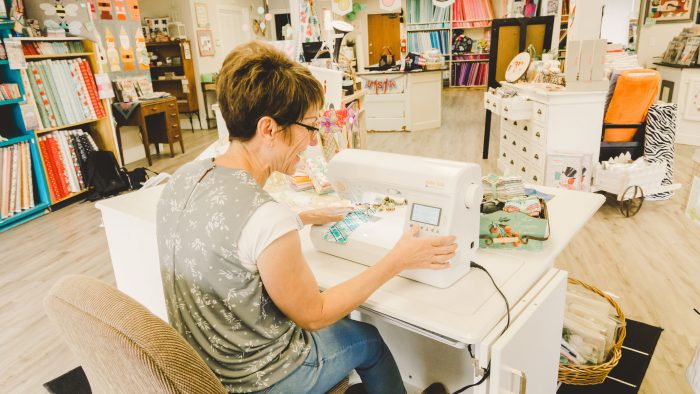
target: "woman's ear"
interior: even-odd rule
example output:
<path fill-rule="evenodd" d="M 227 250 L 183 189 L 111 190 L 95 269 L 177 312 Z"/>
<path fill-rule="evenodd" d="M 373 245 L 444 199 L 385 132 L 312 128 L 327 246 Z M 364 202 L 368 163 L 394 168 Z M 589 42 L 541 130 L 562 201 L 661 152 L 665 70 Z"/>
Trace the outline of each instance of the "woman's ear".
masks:
<path fill-rule="evenodd" d="M 279 127 L 275 121 L 271 117 L 267 116 L 262 116 L 258 121 L 256 133 L 262 138 L 263 142 L 267 145 L 272 146 L 274 135 L 278 130 Z"/>

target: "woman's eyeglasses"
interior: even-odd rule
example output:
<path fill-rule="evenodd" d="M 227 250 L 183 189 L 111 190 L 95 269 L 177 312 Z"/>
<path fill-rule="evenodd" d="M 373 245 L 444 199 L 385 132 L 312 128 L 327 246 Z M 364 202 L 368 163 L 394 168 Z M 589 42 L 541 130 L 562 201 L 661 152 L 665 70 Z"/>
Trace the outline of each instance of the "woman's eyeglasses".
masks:
<path fill-rule="evenodd" d="M 306 129 L 309 133 L 313 135 L 318 132 L 319 132 L 318 121 L 314 122 L 315 125 L 310 125 L 297 121 L 293 121 L 280 118 L 276 121 L 279 123 L 289 123 L 297 125 L 302 127 Z"/>

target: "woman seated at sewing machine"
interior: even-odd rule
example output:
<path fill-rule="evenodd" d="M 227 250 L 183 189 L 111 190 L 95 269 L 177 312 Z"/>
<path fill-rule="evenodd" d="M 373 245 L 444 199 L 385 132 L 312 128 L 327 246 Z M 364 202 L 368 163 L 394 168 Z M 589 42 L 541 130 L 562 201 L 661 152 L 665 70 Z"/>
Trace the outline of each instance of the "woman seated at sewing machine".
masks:
<path fill-rule="evenodd" d="M 391 353 L 374 326 L 344 318 L 388 280 L 405 269 L 444 269 L 456 250 L 454 237 L 417 238 L 415 233 L 407 233 L 381 261 L 354 278 L 321 293 L 301 251 L 299 231 L 304 224 L 322 224 L 341 220 L 343 216 L 328 210 L 314 210 L 297 215 L 271 198 L 262 188 L 271 173 L 277 171 L 291 175 L 308 145 L 316 144 L 317 116 L 324 100 L 322 86 L 306 69 L 265 44 L 253 42 L 236 48 L 225 60 L 217 84 L 218 101 L 230 135 L 231 143 L 227 152 L 213 160 L 194 161 L 180 168 L 167 186 L 159 203 L 157 227 L 161 267 L 170 323 L 188 340 L 230 392 L 325 392 L 355 368 L 369 393 L 404 393 L 405 389 Z"/>

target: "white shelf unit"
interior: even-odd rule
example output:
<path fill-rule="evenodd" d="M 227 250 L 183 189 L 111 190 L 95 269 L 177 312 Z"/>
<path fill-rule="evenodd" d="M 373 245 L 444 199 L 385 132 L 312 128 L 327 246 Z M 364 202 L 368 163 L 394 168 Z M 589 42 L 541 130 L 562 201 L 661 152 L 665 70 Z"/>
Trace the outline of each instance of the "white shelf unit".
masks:
<path fill-rule="evenodd" d="M 452 6 L 446 7 L 443 16 L 447 19 L 436 20 L 435 12 L 439 8 L 425 3 L 430 2 L 422 0 L 407 0 L 407 6 L 406 31 L 409 52 L 419 52 L 425 48 L 412 48 L 410 36 L 416 33 L 428 33 L 438 31 L 447 31 L 447 38 L 446 47 L 442 52 L 447 68 L 447 86 L 452 88 L 485 89 L 487 84 L 461 85 L 457 84 L 453 77 L 453 67 L 466 63 L 489 63 L 489 52 L 457 54 L 459 56 L 470 56 L 474 59 L 455 59 L 452 51 L 454 30 L 462 30 L 466 33 L 470 31 L 476 31 L 480 33 L 469 35 L 474 41 L 475 48 L 477 39 L 484 38 L 489 39 L 491 23 L 492 19 L 464 20 L 452 20 Z M 425 13 L 415 16 L 416 7 L 421 7 L 423 12 L 432 7 L 431 21 L 424 20 L 428 17 Z M 488 26 L 471 26 L 459 27 L 454 24 L 476 24 L 484 22 Z M 488 79 L 487 71 L 483 78 Z M 495 8 L 494 18 L 497 14 Z M 491 4 L 493 10 L 493 2 Z"/>

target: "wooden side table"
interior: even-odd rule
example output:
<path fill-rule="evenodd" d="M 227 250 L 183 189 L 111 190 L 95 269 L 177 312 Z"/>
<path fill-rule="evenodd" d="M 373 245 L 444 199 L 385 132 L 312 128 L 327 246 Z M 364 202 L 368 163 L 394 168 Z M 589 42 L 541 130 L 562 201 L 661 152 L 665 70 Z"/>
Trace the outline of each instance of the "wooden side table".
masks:
<path fill-rule="evenodd" d="M 156 153 L 160 154 L 158 143 L 168 143 L 170 148 L 171 157 L 175 157 L 173 144 L 179 141 L 182 153 L 185 153 L 184 145 L 180 129 L 178 104 L 176 97 L 168 97 L 162 99 L 141 101 L 138 108 L 125 120 L 119 116 L 114 116 L 117 121 L 116 134 L 119 148 L 119 152 L 122 159 L 122 165 L 125 165 L 124 160 L 120 129 L 123 126 L 138 126 L 141 136 L 145 152 L 149 165 L 152 165 L 150 150 L 150 144 L 156 144 Z"/>

